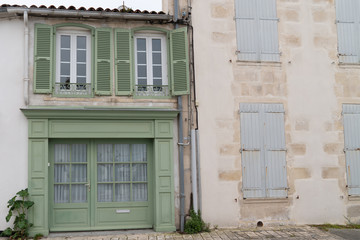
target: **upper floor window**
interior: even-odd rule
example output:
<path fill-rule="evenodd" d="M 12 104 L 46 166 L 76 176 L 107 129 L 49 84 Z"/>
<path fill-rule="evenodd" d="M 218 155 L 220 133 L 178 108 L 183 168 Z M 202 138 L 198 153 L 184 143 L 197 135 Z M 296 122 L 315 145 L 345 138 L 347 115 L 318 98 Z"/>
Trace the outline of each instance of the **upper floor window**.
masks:
<path fill-rule="evenodd" d="M 276 62 L 280 61 L 280 57 L 278 41 L 278 20 L 276 10 L 276 0 L 235 0 L 236 25 L 237 41 L 237 50 L 238 60 L 245 61 L 267 61 Z"/>
<path fill-rule="evenodd" d="M 153 34 L 136 34 L 134 38 L 135 44 L 135 91 L 138 96 L 150 95 L 165 96 L 169 95 L 168 81 L 167 70 L 167 58 L 166 39 L 165 35 Z"/>
<path fill-rule="evenodd" d="M 360 47 L 359 43 L 360 29 L 360 18 L 359 14 L 360 6 L 360 1 L 342 0 L 336 0 L 336 17 L 338 40 L 338 54 L 340 63 L 360 63 Z"/>
<path fill-rule="evenodd" d="M 91 95 L 92 88 L 91 87 L 91 37 L 90 32 L 86 31 L 72 30 L 61 30 L 56 32 L 56 69 L 55 94 L 84 95 Z"/>
<path fill-rule="evenodd" d="M 83 25 L 74 27 L 75 24 L 58 25 L 52 26 L 44 24 L 35 24 L 34 73 L 34 93 L 49 93 L 56 96 L 89 97 L 96 95 L 119 95 L 141 97 L 164 97 L 189 94 L 189 72 L 188 59 L 187 28 L 181 28 L 170 31 L 159 29 L 159 31 L 151 30 L 134 31 L 130 29 L 95 28 Z"/>

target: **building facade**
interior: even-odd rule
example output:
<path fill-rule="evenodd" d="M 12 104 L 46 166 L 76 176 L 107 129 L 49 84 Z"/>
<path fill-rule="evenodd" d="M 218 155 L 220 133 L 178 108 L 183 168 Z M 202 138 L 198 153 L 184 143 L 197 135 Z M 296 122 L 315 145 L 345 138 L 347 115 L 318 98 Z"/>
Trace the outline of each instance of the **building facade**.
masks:
<path fill-rule="evenodd" d="M 6 46 L 0 58 L 3 84 L 1 118 L 1 152 L 6 160 L 1 164 L 0 230 L 4 230 L 9 224 L 4 221 L 7 214 L 6 203 L 18 190 L 28 187 L 31 200 L 35 202 L 29 213 L 29 219 L 34 225 L 31 229 L 31 234 L 41 233 L 45 235 L 52 231 L 73 231 L 152 228 L 156 231 L 175 231 L 179 223 L 179 164 L 179 151 L 183 152 L 181 160 L 188 161 L 188 154 L 183 154 L 186 142 L 178 141 L 179 131 L 188 133 L 188 98 L 190 91 L 188 51 L 188 30 L 186 24 L 173 25 L 173 16 L 160 12 L 151 12 L 128 9 L 109 9 L 20 6 L 1 5 L 0 17 L 1 45 Z"/>

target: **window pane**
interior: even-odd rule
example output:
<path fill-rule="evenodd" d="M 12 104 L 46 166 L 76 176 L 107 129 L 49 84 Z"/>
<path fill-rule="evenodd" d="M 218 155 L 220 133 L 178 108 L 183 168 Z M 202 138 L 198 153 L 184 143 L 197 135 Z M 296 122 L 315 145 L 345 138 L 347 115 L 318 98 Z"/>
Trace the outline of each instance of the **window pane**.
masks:
<path fill-rule="evenodd" d="M 133 144 L 132 147 L 132 161 L 135 162 L 145 162 L 147 161 L 146 150 L 146 144 Z"/>
<path fill-rule="evenodd" d="M 66 185 L 55 185 L 54 188 L 54 202 L 57 203 L 68 203 L 69 201 L 69 186 L 68 184 Z"/>
<path fill-rule="evenodd" d="M 73 144 L 72 147 L 72 162 L 83 162 L 83 163 L 87 162 L 87 155 L 86 148 L 86 144 Z"/>
<path fill-rule="evenodd" d="M 115 162 L 130 162 L 130 145 L 128 144 L 115 144 Z"/>
<path fill-rule="evenodd" d="M 132 193 L 133 201 L 147 201 L 147 184 L 145 183 L 135 183 L 137 184 L 133 184 Z"/>
<path fill-rule="evenodd" d="M 138 85 L 143 85 L 141 86 L 147 85 L 147 80 L 145 79 L 138 79 Z"/>
<path fill-rule="evenodd" d="M 113 164 L 98 164 L 97 171 L 97 178 L 98 182 L 112 182 L 113 180 Z"/>
<path fill-rule="evenodd" d="M 115 201 L 119 202 L 130 201 L 130 184 L 115 184 Z"/>
<path fill-rule="evenodd" d="M 54 169 L 54 182 L 57 183 L 69 183 L 70 181 L 70 165 L 68 164 L 55 164 Z"/>
<path fill-rule="evenodd" d="M 86 76 L 86 64 L 77 64 L 77 76 Z"/>
<path fill-rule="evenodd" d="M 152 54 L 153 60 L 153 64 L 161 64 L 161 53 L 154 53 Z"/>
<path fill-rule="evenodd" d="M 122 182 L 126 181 L 130 181 L 130 164 L 115 164 L 115 181 Z"/>
<path fill-rule="evenodd" d="M 138 52 L 137 55 L 137 63 L 140 64 L 146 64 L 146 53 L 144 52 Z"/>
<path fill-rule="evenodd" d="M 77 36 L 77 49 L 86 49 L 86 36 Z"/>
<path fill-rule="evenodd" d="M 98 202 L 112 202 L 113 196 L 113 190 L 112 185 L 114 184 L 98 184 Z"/>
<path fill-rule="evenodd" d="M 79 84 L 86 84 L 86 77 L 77 77 L 77 83 Z M 86 87 L 84 86 L 83 86 L 84 88 Z M 81 85 L 78 86 L 80 87 Z"/>
<path fill-rule="evenodd" d="M 82 203 L 87 202 L 87 187 L 83 184 L 75 184 L 71 186 L 71 202 L 76 203 Z"/>
<path fill-rule="evenodd" d="M 61 61 L 66 62 L 70 62 L 70 50 L 68 50 L 62 49 L 61 52 Z"/>
<path fill-rule="evenodd" d="M 72 165 L 71 174 L 71 182 L 87 182 L 87 165 L 85 164 L 74 164 Z"/>
<path fill-rule="evenodd" d="M 98 148 L 97 159 L 98 162 L 111 162 L 113 161 L 113 157 L 112 152 L 113 154 L 112 145 L 113 144 L 98 144 Z"/>
<path fill-rule="evenodd" d="M 137 38 L 137 50 L 140 51 L 146 51 L 146 39 L 144 38 Z"/>
<path fill-rule="evenodd" d="M 61 35 L 61 48 L 70 48 L 70 36 L 68 35 Z"/>
<path fill-rule="evenodd" d="M 153 66 L 153 77 L 156 78 L 161 78 L 162 76 L 162 67 L 160 66 Z"/>
<path fill-rule="evenodd" d="M 77 50 L 77 62 L 86 62 L 86 51 L 84 50 Z"/>
<path fill-rule="evenodd" d="M 70 75 L 70 63 L 61 63 L 60 70 L 60 74 L 63 75 Z"/>
<path fill-rule="evenodd" d="M 70 161 L 70 145 L 68 144 L 55 144 L 55 163 L 71 162 Z"/>
<path fill-rule="evenodd" d="M 138 66 L 138 77 L 142 78 L 146 78 L 147 76 L 147 71 L 146 66 Z"/>
<path fill-rule="evenodd" d="M 157 86 L 161 86 L 162 84 L 162 79 L 154 79 L 153 81 L 153 85 Z"/>
<path fill-rule="evenodd" d="M 132 167 L 132 180 L 134 181 L 138 181 L 142 182 L 147 181 L 147 164 L 133 164 Z"/>
<path fill-rule="evenodd" d="M 161 51 L 161 39 L 152 39 L 152 50 L 155 51 Z"/>
<path fill-rule="evenodd" d="M 60 83 L 70 83 L 70 77 L 61 77 L 60 79 Z"/>

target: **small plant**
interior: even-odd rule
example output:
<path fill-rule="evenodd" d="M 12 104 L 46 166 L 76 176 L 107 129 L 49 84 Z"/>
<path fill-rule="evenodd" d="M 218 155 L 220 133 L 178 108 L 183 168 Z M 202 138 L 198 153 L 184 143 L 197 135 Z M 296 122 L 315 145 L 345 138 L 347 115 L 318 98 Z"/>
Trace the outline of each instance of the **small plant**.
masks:
<path fill-rule="evenodd" d="M 191 209 L 190 212 L 190 219 L 186 221 L 184 229 L 184 232 L 188 234 L 192 234 L 202 232 L 204 231 L 209 232 L 209 225 L 204 222 L 201 217 L 200 211 L 199 210 L 197 214 L 194 210 Z"/>
<path fill-rule="evenodd" d="M 28 209 L 34 205 L 34 202 L 28 200 L 29 196 L 28 189 L 24 189 L 16 193 L 16 195 L 8 201 L 8 205 L 7 208 L 10 208 L 7 216 L 6 217 L 6 222 L 9 222 L 12 216 L 15 217 L 13 230 L 9 227 L 2 232 L 2 236 L 8 237 L 11 239 L 27 239 L 29 234 L 29 229 L 33 224 L 29 223 L 27 217 L 27 213 Z"/>

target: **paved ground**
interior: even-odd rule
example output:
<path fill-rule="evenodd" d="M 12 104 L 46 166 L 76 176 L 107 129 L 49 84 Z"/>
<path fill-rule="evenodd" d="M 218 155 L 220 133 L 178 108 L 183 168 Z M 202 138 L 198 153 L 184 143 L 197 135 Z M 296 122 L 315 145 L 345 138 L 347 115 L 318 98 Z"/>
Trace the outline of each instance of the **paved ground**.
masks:
<path fill-rule="evenodd" d="M 267 227 L 252 229 L 225 229 L 213 230 L 209 233 L 195 234 L 191 235 L 175 233 L 156 233 L 149 230 L 131 231 L 101 232 L 65 233 L 53 233 L 47 238 L 43 238 L 43 240 L 65 240 L 63 239 L 72 240 L 222 240 L 255 239 L 265 239 L 269 240 L 273 239 L 292 240 L 306 240 L 310 239 L 323 240 L 335 240 L 346 239 L 331 233 L 332 232 L 325 232 L 316 228 L 305 226 L 288 226 L 286 227 Z"/>
<path fill-rule="evenodd" d="M 336 235 L 341 237 L 345 239 L 352 240 L 359 240 L 360 238 L 360 229 L 329 229 L 329 232 Z"/>

